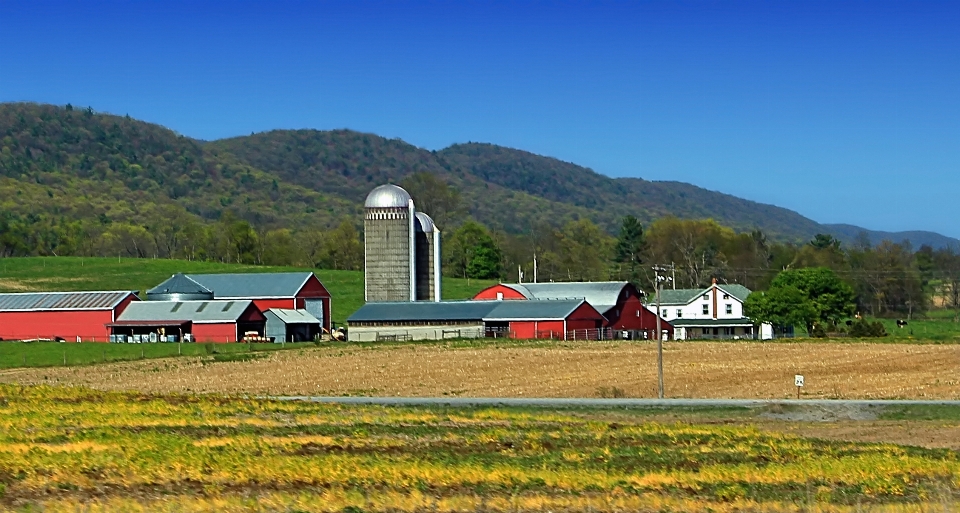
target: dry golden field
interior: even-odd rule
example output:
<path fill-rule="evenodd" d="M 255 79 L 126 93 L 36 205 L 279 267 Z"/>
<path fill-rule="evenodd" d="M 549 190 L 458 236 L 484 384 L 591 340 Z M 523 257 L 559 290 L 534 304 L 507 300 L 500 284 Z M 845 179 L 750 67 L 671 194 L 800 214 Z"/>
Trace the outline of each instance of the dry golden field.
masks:
<path fill-rule="evenodd" d="M 531 345 L 479 346 L 408 345 L 327 347 L 274 353 L 250 361 L 213 363 L 209 357 L 153 360 L 75 367 L 0 370 L 0 382 L 76 384 L 103 390 L 136 390 L 146 392 L 240 393 L 282 395 L 336 395 L 503 397 L 597 397 L 600 390 L 618 388 L 628 397 L 656 397 L 656 349 L 653 343 L 576 342 Z M 960 399 L 960 345 L 841 343 L 667 342 L 664 354 L 667 398 L 751 398 L 778 399 L 795 397 L 794 374 L 804 374 L 806 381 L 803 398 L 845 398 Z"/>

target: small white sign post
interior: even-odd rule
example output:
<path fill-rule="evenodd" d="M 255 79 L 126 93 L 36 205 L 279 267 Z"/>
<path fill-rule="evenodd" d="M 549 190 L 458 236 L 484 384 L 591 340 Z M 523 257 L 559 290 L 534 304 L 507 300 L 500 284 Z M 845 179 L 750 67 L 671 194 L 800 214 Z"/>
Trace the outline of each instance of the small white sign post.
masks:
<path fill-rule="evenodd" d="M 800 397 L 801 389 L 804 385 L 804 377 L 805 376 L 797 374 L 799 375 L 795 375 L 795 385 L 797 388 L 797 398 L 799 401 Z"/>

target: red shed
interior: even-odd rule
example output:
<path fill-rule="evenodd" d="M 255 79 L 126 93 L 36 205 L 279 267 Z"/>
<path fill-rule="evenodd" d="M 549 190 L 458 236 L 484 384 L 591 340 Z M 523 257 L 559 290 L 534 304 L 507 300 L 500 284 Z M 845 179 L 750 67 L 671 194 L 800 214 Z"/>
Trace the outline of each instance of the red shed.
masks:
<path fill-rule="evenodd" d="M 178 293 L 189 294 L 195 293 L 197 284 L 211 293 L 214 300 L 251 300 L 261 312 L 272 308 L 305 310 L 320 321 L 323 328 L 329 331 L 331 324 L 331 295 L 313 272 L 290 272 L 288 273 L 240 273 L 175 275 L 151 290 L 147 291 L 147 298 L 152 300 L 154 296 L 171 296 Z"/>
<path fill-rule="evenodd" d="M 656 314 L 643 305 L 640 290 L 628 282 L 552 282 L 548 283 L 498 284 L 487 288 L 478 293 L 474 299 L 489 300 L 539 300 L 583 299 L 594 307 L 607 319 L 603 327 L 609 328 L 613 331 L 612 335 L 629 338 L 653 338 L 656 330 Z M 673 339 L 673 326 L 665 320 L 661 319 L 661 330 L 667 333 L 668 338 Z"/>
<path fill-rule="evenodd" d="M 109 332 L 105 325 L 115 320 L 131 302 L 140 300 L 133 291 L 97 291 L 93 292 L 57 292 L 0 294 L 0 338 L 5 340 L 62 339 L 67 341 L 109 342 Z"/>

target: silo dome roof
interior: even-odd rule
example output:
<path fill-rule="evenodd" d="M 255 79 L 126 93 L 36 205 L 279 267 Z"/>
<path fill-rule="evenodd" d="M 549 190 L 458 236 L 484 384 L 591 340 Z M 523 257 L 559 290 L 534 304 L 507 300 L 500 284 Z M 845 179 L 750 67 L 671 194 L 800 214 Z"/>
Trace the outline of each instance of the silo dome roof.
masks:
<path fill-rule="evenodd" d="M 396 185 L 390 184 L 386 184 L 377 187 L 370 192 L 366 198 L 364 208 L 390 208 L 407 207 L 411 197 L 404 189 Z"/>
<path fill-rule="evenodd" d="M 422 232 L 429 233 L 433 232 L 434 226 L 434 222 L 430 216 L 422 212 L 417 211 L 415 215 L 416 217 L 416 229 Z"/>

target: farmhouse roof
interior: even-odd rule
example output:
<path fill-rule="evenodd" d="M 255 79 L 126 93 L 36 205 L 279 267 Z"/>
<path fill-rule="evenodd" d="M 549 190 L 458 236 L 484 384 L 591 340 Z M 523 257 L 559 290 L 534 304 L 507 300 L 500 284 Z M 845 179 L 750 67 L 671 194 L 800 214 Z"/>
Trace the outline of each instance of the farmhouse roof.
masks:
<path fill-rule="evenodd" d="M 688 304 L 700 296 L 706 293 L 709 289 L 666 289 L 661 291 L 659 300 L 662 305 L 684 305 Z M 651 304 L 656 304 L 656 296 L 652 295 L 648 298 Z"/>
<path fill-rule="evenodd" d="M 129 296 L 135 295 L 135 291 L 84 291 L 82 292 L 54 292 L 32 293 L 6 293 L 0 294 L 0 311 L 40 311 L 63 310 L 109 310 L 114 308 Z"/>
<path fill-rule="evenodd" d="M 745 301 L 748 296 L 753 292 L 746 287 L 742 285 L 736 284 L 718 284 L 718 288 L 728 293 L 737 299 L 741 302 Z"/>
<path fill-rule="evenodd" d="M 212 301 L 155 301 L 135 302 L 130 304 L 117 319 L 116 323 L 145 322 L 167 321 L 177 323 L 189 322 L 198 323 L 213 323 L 236 322 L 253 303 L 249 300 L 214 300 Z"/>
<path fill-rule="evenodd" d="M 288 272 L 286 273 L 234 273 L 212 274 L 196 274 L 184 275 L 189 279 L 212 291 L 216 299 L 265 298 L 294 298 L 314 274 L 310 272 Z"/>
<path fill-rule="evenodd" d="M 556 282 L 542 283 L 502 284 L 521 293 L 526 299 L 547 299 L 551 300 L 568 299 L 584 299 L 599 311 L 604 312 L 615 306 L 621 293 L 629 284 L 628 282 L 619 282 L 610 281 L 606 282 Z"/>
<path fill-rule="evenodd" d="M 346 320 L 352 322 L 405 321 L 450 321 L 519 320 L 534 319 L 547 320 L 564 319 L 584 303 L 584 299 L 573 300 L 494 301 L 400 302 L 375 302 L 367 303 Z"/>
<path fill-rule="evenodd" d="M 687 305 L 702 295 L 710 293 L 711 287 L 700 289 L 666 289 L 661 291 L 660 302 L 662 306 Z M 735 284 L 717 284 L 718 289 L 732 296 L 742 302 L 753 292 L 743 285 Z M 647 298 L 649 304 L 656 304 L 656 296 L 652 295 Z"/>

